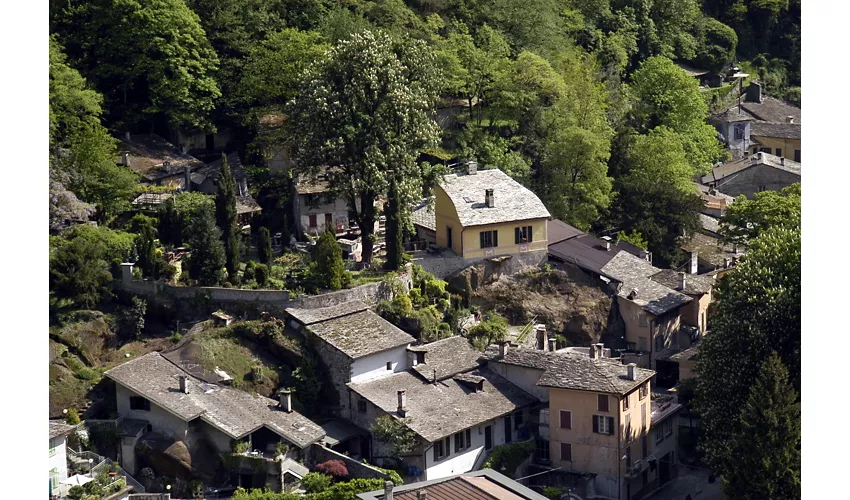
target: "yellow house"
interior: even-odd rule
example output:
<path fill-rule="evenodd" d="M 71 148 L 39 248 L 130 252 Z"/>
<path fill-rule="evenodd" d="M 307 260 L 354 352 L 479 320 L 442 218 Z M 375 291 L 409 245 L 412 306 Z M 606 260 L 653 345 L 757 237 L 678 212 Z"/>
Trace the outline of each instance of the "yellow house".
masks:
<path fill-rule="evenodd" d="M 470 259 L 476 259 L 501 255 L 547 250 L 547 229 L 546 222 L 550 215 L 539 197 L 498 169 L 478 170 L 472 163 L 467 173 L 446 175 L 436 190 L 435 211 L 436 246 L 450 249 L 458 256 Z"/>

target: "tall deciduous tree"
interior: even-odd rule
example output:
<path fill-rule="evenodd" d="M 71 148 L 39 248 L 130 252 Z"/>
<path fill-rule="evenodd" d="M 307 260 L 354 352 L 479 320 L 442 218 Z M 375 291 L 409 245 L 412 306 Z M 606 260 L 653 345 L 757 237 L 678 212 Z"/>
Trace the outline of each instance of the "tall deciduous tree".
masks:
<path fill-rule="evenodd" d="M 704 432 L 701 446 L 708 464 L 717 472 L 723 475 L 731 473 L 730 466 L 735 460 L 735 446 L 739 439 L 750 439 L 741 424 L 740 416 L 752 387 L 756 384 L 759 368 L 773 351 L 777 352 L 783 364 L 788 367 L 791 386 L 798 392 L 800 388 L 801 317 L 800 228 L 773 227 L 764 232 L 753 241 L 748 253 L 733 272 L 723 277 L 717 288 L 718 306 L 712 320 L 712 332 L 702 341 L 697 366 L 698 380 L 696 404 Z"/>
<path fill-rule="evenodd" d="M 734 243 L 746 245 L 749 241 L 756 238 L 763 232 L 772 227 L 784 226 L 793 228 L 801 226 L 801 183 L 796 183 L 783 189 L 778 193 L 774 191 L 764 191 L 755 194 L 754 199 L 748 200 L 743 194 L 729 208 L 724 216 L 720 219 L 721 231 L 725 238 Z"/>
<path fill-rule="evenodd" d="M 774 351 L 762 364 L 758 377 L 751 389 L 741 414 L 741 434 L 734 439 L 723 477 L 723 489 L 727 498 L 734 500 L 755 500 L 767 498 L 783 498 L 792 499 L 801 497 L 801 405 L 796 391 L 789 381 L 788 370 Z"/>
<path fill-rule="evenodd" d="M 75 7 L 70 10 L 69 22 L 64 25 L 64 40 L 74 42 L 74 52 L 80 55 L 80 67 L 105 95 L 110 122 L 123 128 L 164 115 L 173 126 L 209 126 L 208 117 L 220 92 L 213 75 L 218 65 L 218 58 L 207 39 L 197 15 L 187 7 L 185 0 L 92 0 L 85 2 L 74 2 Z"/>
<path fill-rule="evenodd" d="M 363 240 L 363 260 L 370 263 L 375 239 L 374 226 L 377 219 L 375 200 L 387 193 L 389 185 L 387 171 L 393 171 L 399 183 L 399 206 L 407 208 L 411 200 L 421 196 L 421 172 L 415 161 L 421 150 L 436 144 L 439 129 L 431 117 L 438 83 L 434 73 L 433 56 L 421 42 L 394 43 L 386 34 L 365 31 L 340 42 L 303 76 L 297 97 L 290 107 L 289 120 L 300 172 L 314 176 L 329 166 L 335 169 L 329 181 L 330 190 L 347 200 L 350 211 L 361 229 Z"/>
<path fill-rule="evenodd" d="M 215 202 L 216 208 L 216 223 L 221 230 L 221 234 L 226 256 L 226 266 L 229 276 L 235 276 L 240 259 L 240 232 L 237 222 L 236 197 L 236 184 L 224 153 L 222 153 L 221 166 L 217 180 L 217 190 Z"/>
<path fill-rule="evenodd" d="M 190 259 L 189 275 L 203 286 L 216 286 L 222 281 L 223 271 L 226 261 L 225 252 L 221 239 L 221 232 L 216 225 L 214 209 L 210 204 L 205 204 L 199 208 L 192 226 L 188 227 L 189 241 L 192 251 Z"/>

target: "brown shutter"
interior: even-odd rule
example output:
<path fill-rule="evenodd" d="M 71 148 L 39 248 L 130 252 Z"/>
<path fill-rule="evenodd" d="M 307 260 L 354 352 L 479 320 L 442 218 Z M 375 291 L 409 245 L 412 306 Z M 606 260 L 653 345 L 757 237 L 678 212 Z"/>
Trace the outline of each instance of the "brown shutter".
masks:
<path fill-rule="evenodd" d="M 515 243 L 517 244 L 521 243 L 520 227 L 516 227 L 515 230 Z"/>
<path fill-rule="evenodd" d="M 606 412 L 609 410 L 608 405 L 608 396 L 606 395 L 600 395 L 602 394 L 598 395 L 598 411 Z"/>
<path fill-rule="evenodd" d="M 533 241 L 532 234 L 532 226 L 528 226 L 527 229 L 527 242 L 530 243 Z"/>
<path fill-rule="evenodd" d="M 612 417 L 603 417 L 608 419 L 609 434 L 613 434 L 614 432 L 614 418 Z"/>
<path fill-rule="evenodd" d="M 498 230 L 494 230 L 492 231 L 493 235 L 493 247 L 497 247 L 498 245 Z"/>
<path fill-rule="evenodd" d="M 592 418 L 593 420 L 593 432 L 595 433 L 599 433 L 599 427 L 598 423 L 597 416 L 594 415 Z"/>
<path fill-rule="evenodd" d="M 571 412 L 562 410 L 560 412 L 560 427 L 566 429 L 571 429 Z"/>
<path fill-rule="evenodd" d="M 571 443 L 561 443 L 561 450 L 560 457 L 562 461 L 572 462 L 571 453 Z"/>

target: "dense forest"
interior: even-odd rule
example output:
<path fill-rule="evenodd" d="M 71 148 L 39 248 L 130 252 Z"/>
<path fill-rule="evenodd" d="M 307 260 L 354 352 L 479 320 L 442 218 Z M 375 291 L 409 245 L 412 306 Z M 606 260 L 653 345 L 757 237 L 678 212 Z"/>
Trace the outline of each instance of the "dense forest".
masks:
<path fill-rule="evenodd" d="M 675 237 L 696 227 L 698 200 L 690 180 L 726 156 L 706 119 L 713 101 L 677 63 L 721 73 L 734 65 L 757 76 L 771 95 L 800 101 L 800 1 L 789 0 L 383 0 L 51 0 L 50 78 L 51 220 L 91 218 L 116 229 L 115 219 L 140 189 L 132 173 L 115 165 L 115 137 L 130 133 L 164 132 L 175 129 L 211 132 L 222 125 L 236 131 L 241 155 L 252 168 L 252 192 L 264 208 L 264 225 L 277 232 L 286 224 L 274 214 L 286 206 L 286 183 L 264 170 L 263 145 L 276 139 L 290 142 L 306 170 L 335 155 L 316 146 L 346 129 L 325 120 L 315 102 L 345 95 L 334 85 L 341 76 L 369 86 L 373 75 L 391 96 L 402 91 L 383 84 L 390 82 L 409 93 L 389 106 L 393 111 L 369 120 L 369 130 L 389 130 L 400 120 L 417 133 L 352 135 L 351 141 L 374 139 L 368 147 L 389 150 L 396 139 L 405 153 L 367 157 L 361 164 L 382 166 L 374 172 L 355 168 L 346 174 L 361 196 L 396 198 L 394 220 L 409 228 L 408 202 L 422 198 L 445 162 L 474 159 L 486 167 L 498 167 L 536 192 L 555 216 L 581 228 L 642 239 L 662 265 L 678 263 Z M 260 118 L 277 111 L 290 118 L 277 138 L 261 132 Z M 437 108 L 455 109 L 451 126 L 431 127 Z M 353 124 L 374 111 L 367 103 L 350 111 Z M 353 214 L 364 223 L 378 214 Z"/>

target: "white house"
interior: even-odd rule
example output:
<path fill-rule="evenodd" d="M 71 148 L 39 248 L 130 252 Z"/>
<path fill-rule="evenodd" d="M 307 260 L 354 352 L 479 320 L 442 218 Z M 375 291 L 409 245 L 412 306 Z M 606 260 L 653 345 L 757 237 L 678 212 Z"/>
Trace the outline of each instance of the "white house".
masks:
<path fill-rule="evenodd" d="M 347 383 L 360 383 L 385 377 L 410 368 L 407 349 L 415 339 L 372 311 L 362 301 L 356 300 L 333 306 L 313 309 L 290 308 L 285 311 L 291 316 L 290 326 L 305 332 L 325 365 L 339 397 L 339 410 L 343 415 L 347 404 Z"/>
<path fill-rule="evenodd" d="M 49 421 L 49 472 L 50 494 L 51 498 L 60 494 L 60 482 L 68 477 L 67 460 L 66 454 L 67 444 L 67 436 L 73 432 L 78 426 L 68 425 L 60 421 Z"/>

